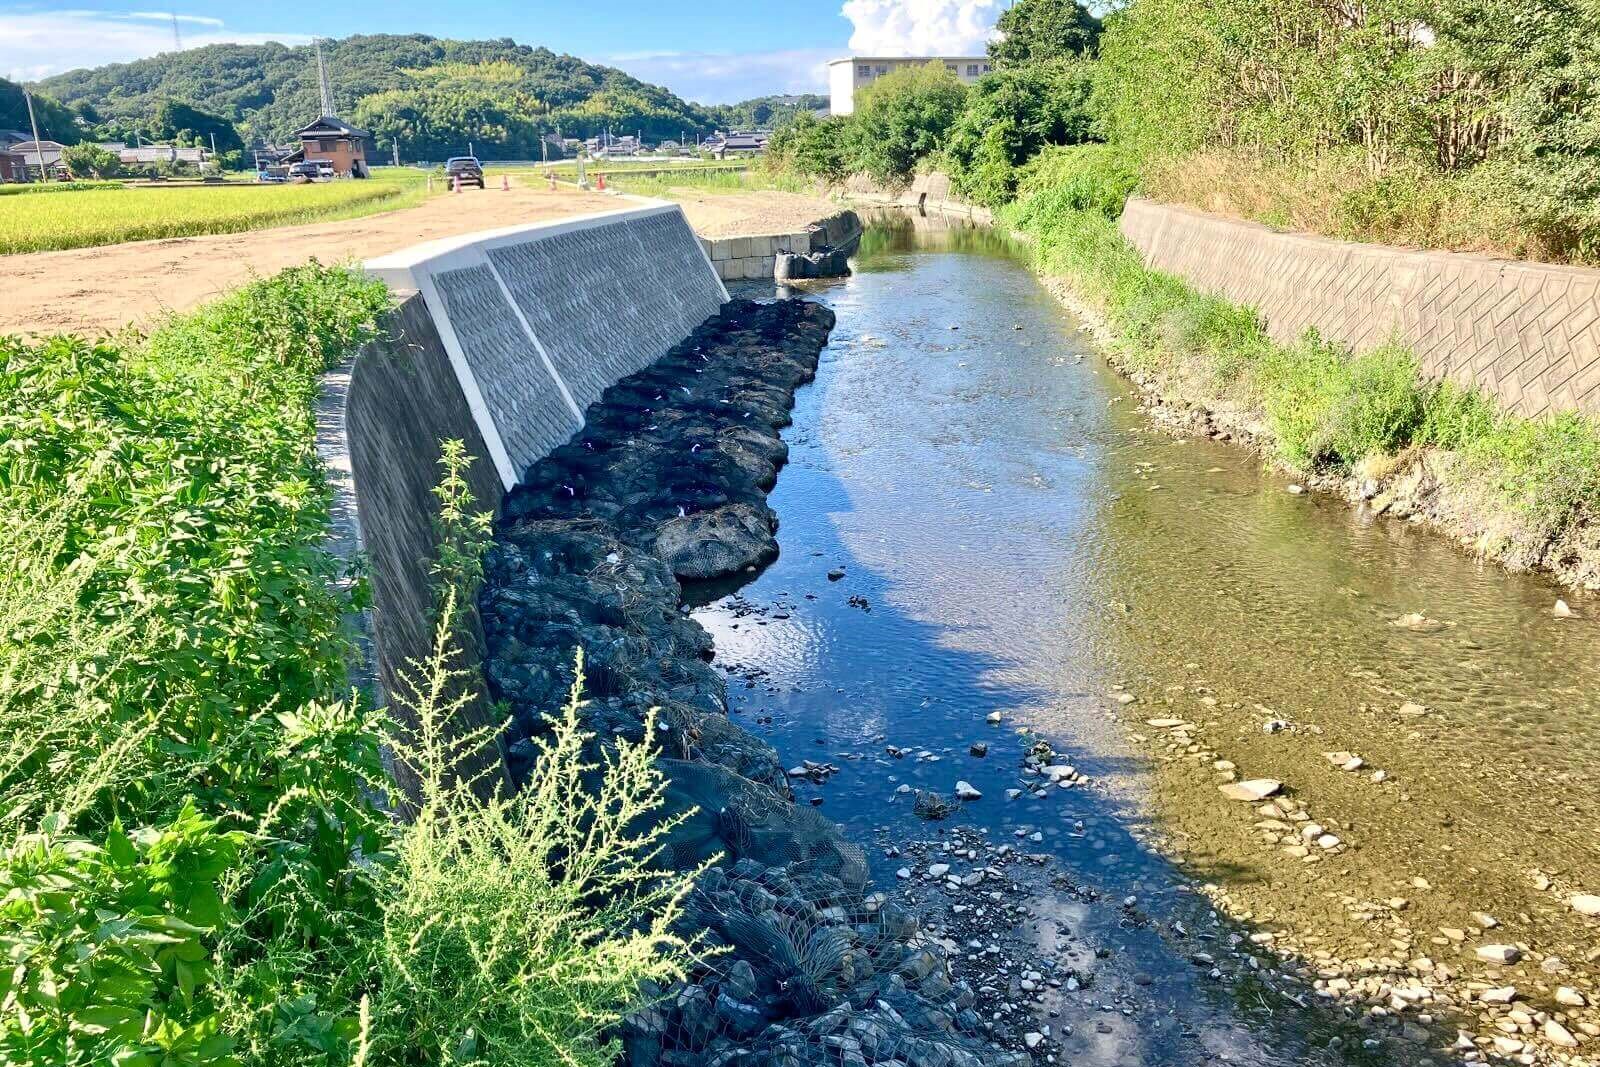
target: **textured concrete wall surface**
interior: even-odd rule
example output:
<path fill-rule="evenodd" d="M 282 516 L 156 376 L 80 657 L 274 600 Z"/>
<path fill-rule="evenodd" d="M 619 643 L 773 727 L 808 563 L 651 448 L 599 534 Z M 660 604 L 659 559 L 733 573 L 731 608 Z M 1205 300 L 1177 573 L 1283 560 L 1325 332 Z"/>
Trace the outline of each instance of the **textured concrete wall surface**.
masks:
<path fill-rule="evenodd" d="M 657 204 L 576 218 L 447 238 L 366 262 L 366 269 L 397 290 L 417 290 L 428 307 L 484 442 L 506 489 L 515 484 L 528 467 L 571 436 L 582 424 L 584 410 L 609 384 L 652 363 L 725 303 L 728 293 L 677 205 Z"/>
<path fill-rule="evenodd" d="M 524 470 L 581 429 L 585 409 L 610 384 L 651 364 L 721 308 L 728 295 L 678 207 L 662 205 L 448 239 L 369 261 L 366 268 L 395 289 L 397 305 L 381 339 L 365 346 L 350 368 L 328 376 L 319 415 L 319 444 L 342 507 L 332 548 L 349 556 L 353 542 L 365 553 L 372 591 L 371 633 L 376 680 L 392 707 L 407 664 L 427 657 L 433 644 L 433 591 L 428 567 L 436 556 L 440 442 L 462 439 L 472 460 L 468 480 L 479 505 L 496 510 Z M 476 605 L 466 605 L 462 617 L 473 637 L 460 664 L 471 688 L 467 725 L 487 725 L 492 717 L 478 670 L 482 644 Z"/>
<path fill-rule="evenodd" d="M 345 524 L 342 533 L 355 533 L 366 559 L 372 597 L 369 632 L 377 684 L 403 723 L 411 724 L 394 700 L 401 674 L 410 662 L 427 656 L 433 641 L 433 608 L 429 566 L 436 555 L 438 502 L 432 492 L 440 477 L 441 441 L 462 440 L 472 461 L 466 477 L 478 505 L 497 510 L 503 495 L 502 486 L 427 307 L 418 294 L 401 295 L 382 338 L 366 346 L 356 358 L 345 389 L 342 426 L 325 438 L 342 444 L 354 482 L 355 527 Z M 459 666 L 476 680 L 481 644 L 476 605 L 464 605 L 463 622 L 478 639 L 469 642 Z M 467 722 L 487 726 L 492 711 L 481 683 L 473 682 Z"/>
<path fill-rule="evenodd" d="M 1499 260 L 1468 254 L 1415 251 L 1290 233 L 1137 198 L 1129 202 L 1119 225 L 1152 268 L 1179 276 L 1198 289 L 1259 309 L 1272 337 L 1288 343 L 1310 328 L 1359 351 L 1397 340 L 1417 353 L 1424 374 L 1480 388 L 1508 410 L 1530 417 L 1566 410 L 1600 415 L 1600 270 Z"/>

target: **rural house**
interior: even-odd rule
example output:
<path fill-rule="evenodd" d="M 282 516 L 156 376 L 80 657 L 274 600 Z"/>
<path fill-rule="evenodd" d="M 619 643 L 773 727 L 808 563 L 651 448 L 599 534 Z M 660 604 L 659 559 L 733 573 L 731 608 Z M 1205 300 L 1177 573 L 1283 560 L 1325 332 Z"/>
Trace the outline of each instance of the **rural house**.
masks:
<path fill-rule="evenodd" d="M 286 162 L 329 162 L 336 176 L 364 178 L 369 176 L 366 147 L 371 135 L 369 131 L 354 127 L 335 117 L 324 116 L 296 133 L 301 142 L 301 150 Z"/>

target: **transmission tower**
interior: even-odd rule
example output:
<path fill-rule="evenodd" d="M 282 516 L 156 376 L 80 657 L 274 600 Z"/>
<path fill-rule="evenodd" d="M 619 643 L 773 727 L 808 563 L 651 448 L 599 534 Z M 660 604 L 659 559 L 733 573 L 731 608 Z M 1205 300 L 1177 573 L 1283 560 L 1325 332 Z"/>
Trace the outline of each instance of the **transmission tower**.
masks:
<path fill-rule="evenodd" d="M 320 93 L 321 112 L 324 117 L 335 117 L 335 113 L 331 88 L 320 44 L 321 38 L 316 38 L 314 42 Z"/>
<path fill-rule="evenodd" d="M 183 48 L 178 16 L 176 12 L 171 13 L 172 28 L 175 50 L 181 52 Z"/>

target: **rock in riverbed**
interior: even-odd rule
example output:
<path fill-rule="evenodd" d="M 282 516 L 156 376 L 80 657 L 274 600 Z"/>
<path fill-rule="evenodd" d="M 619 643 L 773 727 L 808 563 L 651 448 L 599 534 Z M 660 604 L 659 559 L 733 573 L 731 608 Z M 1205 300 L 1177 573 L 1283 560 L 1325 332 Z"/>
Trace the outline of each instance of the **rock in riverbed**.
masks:
<path fill-rule="evenodd" d="M 1226 783 L 1218 786 L 1219 792 L 1226 798 L 1233 801 L 1254 803 L 1275 795 L 1282 789 L 1282 783 L 1272 779 L 1253 779 L 1248 781 Z"/>

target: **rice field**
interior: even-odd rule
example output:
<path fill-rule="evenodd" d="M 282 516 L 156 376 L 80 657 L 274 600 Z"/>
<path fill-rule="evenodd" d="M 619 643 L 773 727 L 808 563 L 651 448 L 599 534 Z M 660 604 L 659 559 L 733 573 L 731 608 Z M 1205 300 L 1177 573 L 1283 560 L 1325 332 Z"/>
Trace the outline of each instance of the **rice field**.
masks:
<path fill-rule="evenodd" d="M 379 172 L 373 179 L 301 185 L 263 185 L 239 183 L 175 188 L 96 188 L 65 191 L 53 195 L 0 197 L 0 254 L 58 250 L 151 239 L 225 233 L 350 217 L 409 206 L 426 197 L 426 174 L 414 171 Z"/>

